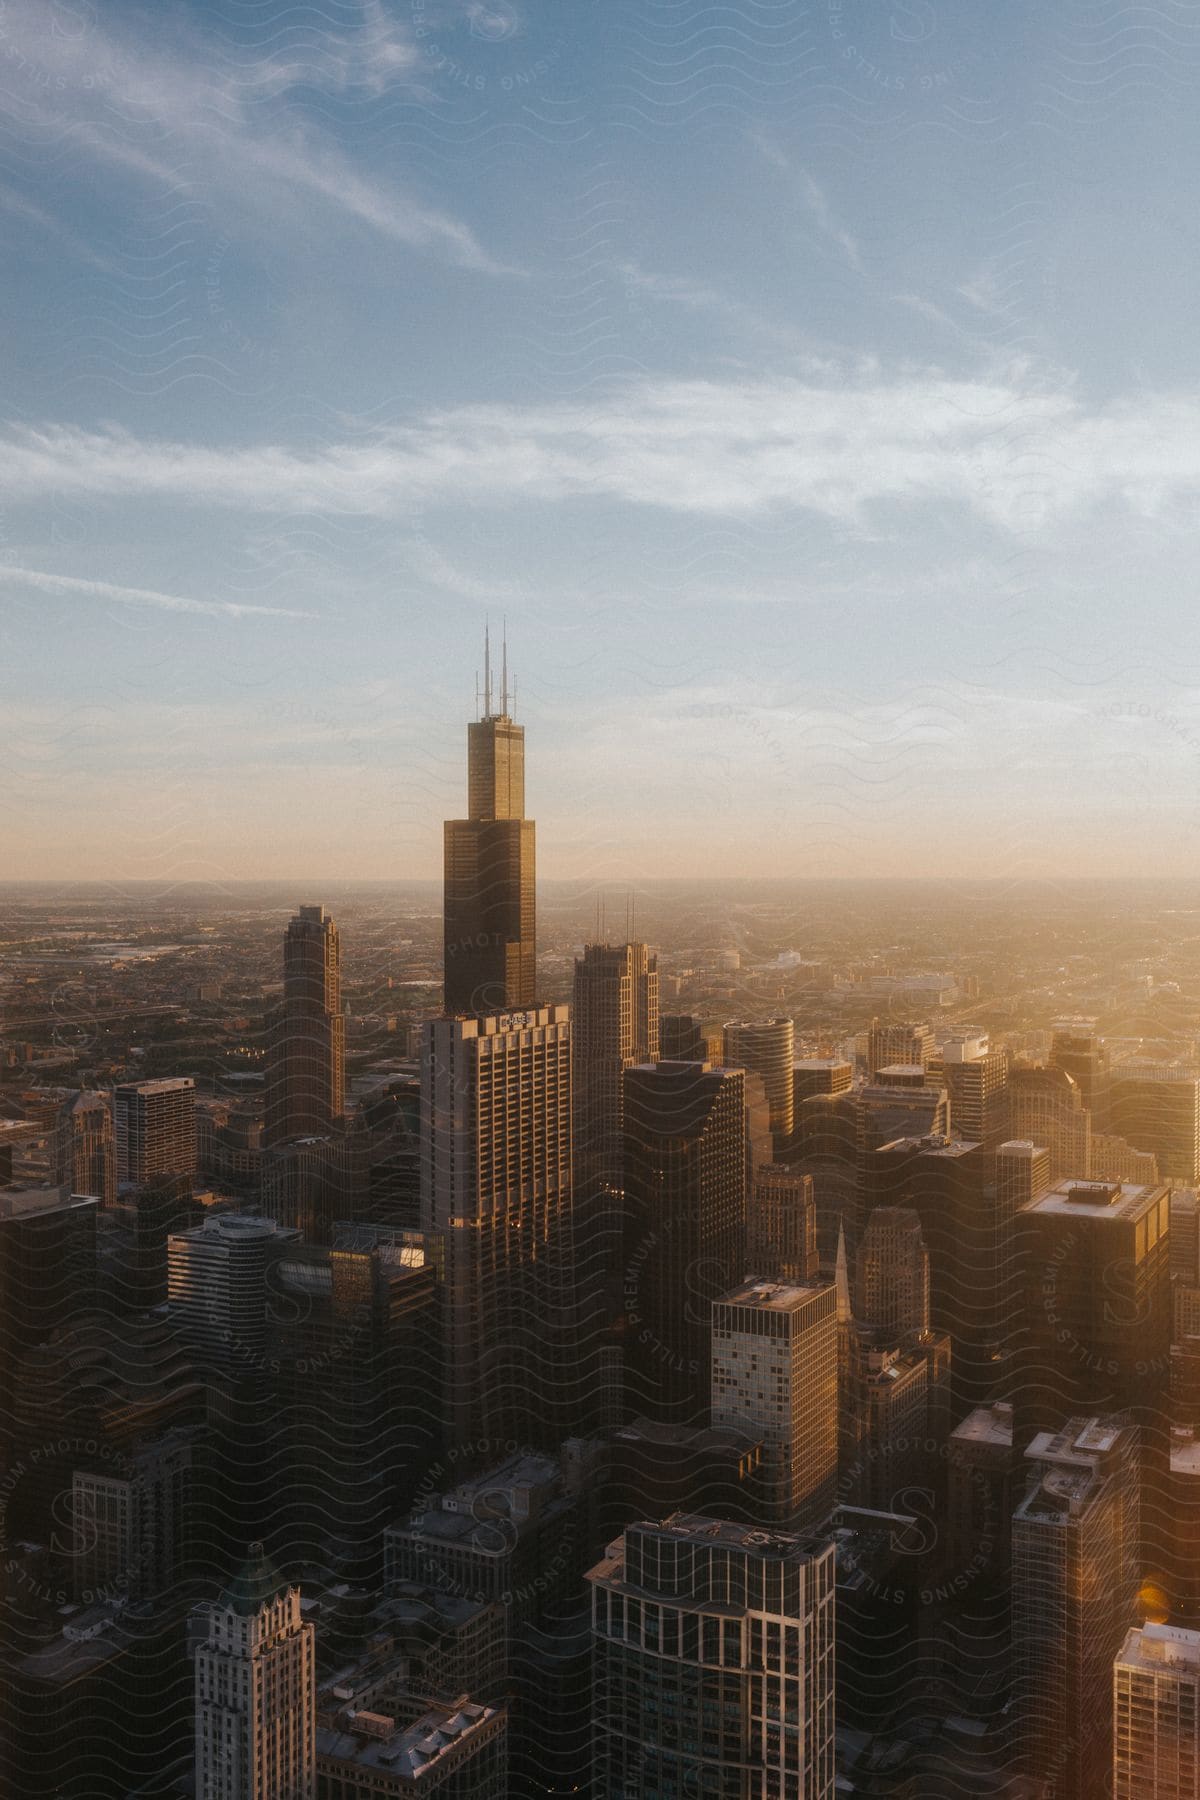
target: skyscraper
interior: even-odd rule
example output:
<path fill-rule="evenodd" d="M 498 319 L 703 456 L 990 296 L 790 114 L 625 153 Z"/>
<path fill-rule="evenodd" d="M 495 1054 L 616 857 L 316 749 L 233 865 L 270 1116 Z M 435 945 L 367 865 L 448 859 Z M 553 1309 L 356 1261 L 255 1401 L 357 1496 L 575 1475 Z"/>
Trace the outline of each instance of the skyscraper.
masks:
<path fill-rule="evenodd" d="M 1056 1182 L 1066 1178 L 1085 1179 L 1090 1175 L 1092 1121 L 1077 1083 L 1067 1069 L 1017 1065 L 1010 1069 L 1008 1084 L 1011 1140 L 1031 1142 L 1046 1148 L 1050 1156 L 1050 1179 Z"/>
<path fill-rule="evenodd" d="M 1095 1018 L 1058 1019 L 1053 1026 L 1048 1062 L 1050 1067 L 1063 1070 L 1071 1076 L 1079 1088 L 1082 1100 L 1090 1115 L 1094 1131 L 1103 1132 L 1108 1128 L 1110 1060 L 1108 1049 L 1097 1035 Z"/>
<path fill-rule="evenodd" d="M 51 1179 L 72 1194 L 97 1197 L 103 1207 L 110 1207 L 116 1199 L 116 1148 L 112 1108 L 107 1095 L 97 1092 L 81 1091 L 73 1094 L 59 1107 L 51 1137 Z"/>
<path fill-rule="evenodd" d="M 873 1209 L 858 1250 L 855 1319 L 868 1329 L 887 1333 L 890 1340 L 930 1330 L 929 1261 L 917 1213 L 908 1208 L 883 1206 Z"/>
<path fill-rule="evenodd" d="M 1200 1632 L 1151 1623 L 1129 1631 L 1113 1665 L 1113 1800 L 1200 1800 Z"/>
<path fill-rule="evenodd" d="M 1026 1771 L 1046 1800 L 1097 1800 L 1109 1767 L 1113 1658 L 1132 1621 L 1138 1583 L 1138 1506 L 1136 1432 L 1117 1419 L 1073 1417 L 1058 1432 L 1038 1434 L 1025 1452 L 1031 1470 L 1028 1490 L 1014 1513 L 1012 1532 L 1013 1583 L 1012 1639 L 1015 1685 L 1012 1711 Z"/>
<path fill-rule="evenodd" d="M 270 1564 L 260 1544 L 252 1544 L 246 1565 L 207 1613 L 207 1641 L 200 1644 L 195 1656 L 195 1743 L 197 1800 L 314 1800 L 316 1703 L 315 1672 L 315 1627 L 302 1618 L 300 1589 L 289 1585 Z"/>
<path fill-rule="evenodd" d="M 623 1154 L 624 1070 L 635 1064 L 659 1060 L 659 1000 L 657 962 L 642 943 L 616 945 L 591 944 L 575 962 L 572 1025 L 574 1112 L 574 1163 L 577 1194 L 600 1185 L 620 1191 Z"/>
<path fill-rule="evenodd" d="M 557 1005 L 504 1014 L 437 1019 L 425 1025 L 422 1046 L 421 1206 L 423 1231 L 441 1234 L 445 1247 L 447 1428 L 451 1443 L 511 1438 L 528 1443 L 556 1442 L 564 1435 L 577 1400 L 572 1184 L 571 1022 L 568 1007 Z"/>
<path fill-rule="evenodd" d="M 572 1026 L 573 1146 L 575 1250 L 580 1302 L 581 1379 L 592 1402 L 591 1422 L 604 1425 L 619 1423 L 621 1413 L 621 1354 L 612 1329 L 620 1311 L 620 1273 L 624 1140 L 624 1070 L 659 1057 L 659 984 L 656 958 L 640 942 L 619 945 L 590 944 L 575 963 Z"/>
<path fill-rule="evenodd" d="M 912 1065 L 927 1069 L 934 1052 L 934 1035 L 931 1027 L 926 1023 L 882 1021 L 876 1017 L 871 1023 L 867 1036 L 867 1077 L 873 1082 L 884 1068 L 900 1065 Z"/>
<path fill-rule="evenodd" d="M 802 1284 L 816 1278 L 819 1266 L 817 1244 L 816 1205 L 812 1177 L 786 1165 L 760 1164 L 753 1172 L 748 1206 L 747 1229 L 747 1266 L 756 1274 Z"/>
<path fill-rule="evenodd" d="M 485 640 L 484 716 L 468 726 L 468 818 L 444 823 L 444 1006 L 447 1014 L 497 1013 L 536 1004 L 535 895 L 535 824 L 525 818 L 524 769 L 524 729 L 510 719 L 506 648 L 498 712 L 494 711 L 489 641 Z"/>
<path fill-rule="evenodd" d="M 247 1372 L 260 1367 L 267 1347 L 268 1280 L 271 1263 L 300 1237 L 297 1231 L 280 1227 L 271 1219 L 229 1213 L 211 1215 L 195 1228 L 171 1235 L 167 1241 L 168 1307 L 197 1359 L 210 1371 Z"/>
<path fill-rule="evenodd" d="M 941 1048 L 942 1081 L 950 1097 L 951 1119 L 955 1132 L 964 1139 L 981 1144 L 987 1154 L 992 1155 L 1000 1143 L 1009 1137 L 1008 1056 L 1007 1051 L 991 1048 L 987 1034 L 976 1031 L 960 1031 L 947 1038 Z"/>
<path fill-rule="evenodd" d="M 593 1595 L 593 1794 L 596 1800 L 621 1800 L 632 1795 L 788 1796 L 788 1800 L 832 1800 L 834 1785 L 834 1550 L 827 1541 L 754 1529 L 694 1514 L 676 1514 L 661 1524 L 633 1523 L 588 1576 Z"/>
<path fill-rule="evenodd" d="M 1116 1066 L 1109 1081 L 1112 1128 L 1137 1149 L 1155 1154 L 1161 1176 L 1166 1180 L 1191 1185 L 1200 1177 L 1200 1071 L 1189 1065 L 1133 1061 Z"/>
<path fill-rule="evenodd" d="M 794 1023 L 790 1017 L 728 1022 L 724 1028 L 724 1061 L 727 1066 L 744 1069 L 762 1077 L 769 1109 L 769 1125 L 777 1158 L 790 1147 L 794 1121 L 793 1071 L 794 1055 Z"/>
<path fill-rule="evenodd" d="M 661 1062 L 628 1069 L 625 1076 L 625 1223 L 623 1257 L 627 1412 L 644 1412 L 679 1425 L 703 1422 L 708 1407 L 712 1302 L 744 1275 L 746 1219 L 746 1072 L 703 1064 Z"/>
<path fill-rule="evenodd" d="M 838 1326 L 836 1290 L 832 1282 L 797 1285 L 753 1280 L 742 1284 L 714 1302 L 712 1328 L 712 1422 L 715 1427 L 736 1430 L 762 1442 L 762 1515 L 773 1524 L 788 1529 L 814 1529 L 826 1519 L 836 1499 L 838 1468 Z"/>
<path fill-rule="evenodd" d="M 197 1164 L 197 1143 L 195 1105 L 195 1084 L 193 1078 L 164 1078 L 120 1085 L 114 1089 L 114 1112 L 118 1181 L 142 1185 L 155 1175 L 194 1175 Z"/>
<path fill-rule="evenodd" d="M 340 940 L 336 925 L 320 905 L 302 905 L 288 926 L 284 940 L 284 984 L 282 1001 L 270 1022 L 263 1144 L 273 1146 L 295 1137 L 324 1136 L 342 1118 L 345 1108 L 344 1075 L 344 1020 L 341 1013 Z"/>

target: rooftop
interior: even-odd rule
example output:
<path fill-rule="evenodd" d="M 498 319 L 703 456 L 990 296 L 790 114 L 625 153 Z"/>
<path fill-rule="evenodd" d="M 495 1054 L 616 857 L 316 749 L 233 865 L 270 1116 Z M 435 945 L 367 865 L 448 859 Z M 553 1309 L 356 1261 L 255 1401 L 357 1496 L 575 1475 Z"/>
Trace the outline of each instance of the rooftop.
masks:
<path fill-rule="evenodd" d="M 808 1284 L 800 1284 L 751 1279 L 718 1298 L 715 1304 L 726 1306 L 738 1306 L 772 1312 L 787 1312 L 831 1287 L 831 1283 L 818 1281 Z"/>
<path fill-rule="evenodd" d="M 1139 1628 L 1131 1628 L 1115 1660 L 1116 1668 L 1127 1668 L 1157 1673 L 1168 1667 L 1200 1677 L 1200 1632 L 1161 1624 L 1149 1623 Z"/>
<path fill-rule="evenodd" d="M 468 1742 L 503 1716 L 496 1707 L 474 1704 L 464 1695 L 449 1705 L 431 1704 L 413 1724 L 398 1726 L 391 1716 L 362 1711 L 346 1713 L 338 1727 L 319 1727 L 316 1734 L 317 1761 L 333 1761 L 415 1780 L 431 1768 L 446 1751 Z"/>
<path fill-rule="evenodd" d="M 1161 1184 L 1143 1184 L 1115 1181 L 1085 1181 L 1067 1178 L 1040 1197 L 1026 1204 L 1022 1211 L 1025 1215 L 1066 1217 L 1123 1222 L 1134 1221 L 1167 1191 Z"/>

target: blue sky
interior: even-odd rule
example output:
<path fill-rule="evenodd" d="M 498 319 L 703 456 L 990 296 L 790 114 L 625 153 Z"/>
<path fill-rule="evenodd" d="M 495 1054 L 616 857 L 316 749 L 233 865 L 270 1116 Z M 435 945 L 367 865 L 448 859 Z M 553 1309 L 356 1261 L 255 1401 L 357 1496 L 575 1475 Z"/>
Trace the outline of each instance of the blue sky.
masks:
<path fill-rule="evenodd" d="M 1195 656 L 1200 403 L 1196 317 L 1199 23 L 1193 10 L 935 0 L 608 0 L 226 0 L 136 7 L 119 0 L 7 0 L 0 10 L 0 207 L 4 386 L 0 446 L 0 819 L 8 877 L 433 876 L 443 818 L 462 810 L 466 732 L 484 616 L 507 617 L 544 875 L 605 881 L 704 873 L 1018 876 L 1190 871 L 1200 825 L 1200 677 Z"/>

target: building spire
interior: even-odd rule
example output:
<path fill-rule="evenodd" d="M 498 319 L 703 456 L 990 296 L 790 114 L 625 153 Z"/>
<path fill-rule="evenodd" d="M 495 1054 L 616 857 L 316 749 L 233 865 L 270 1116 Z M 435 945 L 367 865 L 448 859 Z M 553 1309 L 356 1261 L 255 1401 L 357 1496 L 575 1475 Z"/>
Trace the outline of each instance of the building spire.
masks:
<path fill-rule="evenodd" d="M 492 718 L 492 689 L 490 647 L 490 621 L 485 619 L 484 697 L 484 718 Z"/>
<path fill-rule="evenodd" d="M 502 665 L 501 688 L 501 715 L 507 718 L 509 710 L 509 690 L 507 656 L 507 630 L 505 616 L 502 626 Z"/>
<path fill-rule="evenodd" d="M 843 1222 L 839 1220 L 838 1238 L 835 1271 L 837 1314 L 839 1325 L 850 1325 L 853 1316 L 850 1295 L 847 1254 Z"/>

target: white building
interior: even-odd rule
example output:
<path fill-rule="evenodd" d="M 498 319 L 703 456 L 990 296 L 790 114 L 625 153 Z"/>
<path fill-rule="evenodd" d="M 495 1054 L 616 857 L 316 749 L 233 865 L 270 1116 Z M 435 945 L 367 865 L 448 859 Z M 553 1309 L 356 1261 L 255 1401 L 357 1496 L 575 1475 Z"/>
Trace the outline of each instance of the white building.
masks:
<path fill-rule="evenodd" d="M 316 1705 L 314 1627 L 302 1620 L 300 1590 L 289 1585 L 270 1564 L 260 1544 L 254 1544 L 243 1569 L 208 1613 L 208 1639 L 197 1650 L 195 1661 L 195 1747 L 197 1800 L 314 1800 Z"/>

